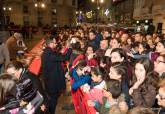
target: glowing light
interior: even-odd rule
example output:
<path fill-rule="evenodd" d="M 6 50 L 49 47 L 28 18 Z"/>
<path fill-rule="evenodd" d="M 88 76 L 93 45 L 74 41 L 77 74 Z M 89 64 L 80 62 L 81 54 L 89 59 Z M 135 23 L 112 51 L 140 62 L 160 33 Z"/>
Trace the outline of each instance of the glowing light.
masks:
<path fill-rule="evenodd" d="M 95 2 L 95 0 L 92 0 L 92 2 Z"/>
<path fill-rule="evenodd" d="M 6 7 L 3 7 L 3 10 L 6 10 Z"/>
<path fill-rule="evenodd" d="M 45 4 L 43 2 L 41 5 L 42 8 L 45 8 Z"/>
<path fill-rule="evenodd" d="M 10 11 L 13 9 L 10 7 L 7 9 Z"/>
<path fill-rule="evenodd" d="M 100 0 L 100 3 L 103 3 L 104 1 L 105 0 Z"/>
<path fill-rule="evenodd" d="M 35 3 L 35 7 L 38 7 L 38 5 L 39 4 Z"/>
<path fill-rule="evenodd" d="M 107 16 L 108 16 L 109 12 L 109 10 L 107 8 L 104 14 Z"/>
<path fill-rule="evenodd" d="M 145 23 L 148 23 L 148 20 L 145 20 Z"/>
<path fill-rule="evenodd" d="M 136 21 L 137 24 L 139 24 L 139 21 Z"/>

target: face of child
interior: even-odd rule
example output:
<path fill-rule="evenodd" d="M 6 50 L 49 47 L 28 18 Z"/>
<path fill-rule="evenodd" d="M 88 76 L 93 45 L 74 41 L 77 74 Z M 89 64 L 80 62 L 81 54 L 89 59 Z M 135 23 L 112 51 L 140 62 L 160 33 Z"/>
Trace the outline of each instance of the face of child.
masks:
<path fill-rule="evenodd" d="M 133 44 L 132 43 L 131 39 L 127 39 L 128 46 L 129 45 Z"/>
<path fill-rule="evenodd" d="M 165 50 L 165 48 L 162 43 L 158 42 L 156 47 L 156 51 L 160 53 L 164 52 Z"/>
<path fill-rule="evenodd" d="M 122 62 L 124 60 L 123 56 L 122 58 L 118 52 L 114 52 L 112 53 L 111 54 L 111 61 L 112 63 L 117 62 Z"/>
<path fill-rule="evenodd" d="M 86 52 L 87 54 L 88 55 L 93 54 L 93 48 L 92 47 L 88 47 Z"/>
<path fill-rule="evenodd" d="M 145 79 L 146 75 L 146 71 L 143 65 L 139 63 L 138 62 L 135 66 L 135 74 L 136 78 L 139 83 L 143 83 Z"/>
<path fill-rule="evenodd" d="M 139 43 L 139 48 L 138 49 L 139 53 L 142 53 L 144 51 L 144 47 L 140 44 Z"/>
<path fill-rule="evenodd" d="M 109 75 L 110 79 L 119 80 L 121 79 L 121 75 L 119 75 L 115 69 L 116 68 L 111 67 L 110 70 L 110 71 Z"/>
<path fill-rule="evenodd" d="M 80 68 L 76 70 L 77 73 L 80 77 L 83 73 L 83 69 L 80 69 Z"/>
<path fill-rule="evenodd" d="M 100 82 L 102 80 L 100 75 L 96 76 L 94 73 L 90 73 L 92 74 L 92 77 L 91 77 L 94 83 L 95 82 Z"/>
<path fill-rule="evenodd" d="M 119 42 L 115 39 L 113 39 L 112 42 L 112 48 L 119 48 L 120 44 L 121 43 L 117 43 Z"/>

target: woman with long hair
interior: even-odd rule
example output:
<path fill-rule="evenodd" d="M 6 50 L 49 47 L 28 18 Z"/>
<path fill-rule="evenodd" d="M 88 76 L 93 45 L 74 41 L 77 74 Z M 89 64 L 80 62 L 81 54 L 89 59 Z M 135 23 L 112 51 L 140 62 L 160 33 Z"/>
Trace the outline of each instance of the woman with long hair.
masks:
<path fill-rule="evenodd" d="M 139 60 L 135 65 L 133 81 L 132 87 L 129 89 L 129 93 L 132 97 L 134 107 L 135 106 L 152 107 L 154 105 L 156 96 L 157 83 L 159 79 L 157 75 L 153 70 L 154 69 L 153 64 L 150 60 L 146 58 L 143 58 Z"/>

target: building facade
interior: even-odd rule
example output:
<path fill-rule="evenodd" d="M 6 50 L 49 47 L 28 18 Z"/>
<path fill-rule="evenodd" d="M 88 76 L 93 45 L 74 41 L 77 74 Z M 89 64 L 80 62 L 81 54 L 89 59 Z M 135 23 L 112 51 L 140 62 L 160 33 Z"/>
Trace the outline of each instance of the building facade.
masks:
<path fill-rule="evenodd" d="M 134 11 L 133 18 L 136 20 L 146 20 L 144 21 L 148 22 L 148 20 L 152 20 L 152 22 L 156 29 L 155 30 L 156 32 L 165 33 L 165 0 L 135 0 L 134 5 Z"/>
<path fill-rule="evenodd" d="M 112 22 L 115 22 L 123 24 L 129 24 L 130 22 L 130 25 L 133 18 L 134 2 L 134 0 L 111 0 L 111 2 L 112 6 L 111 4 L 112 12 Z"/>
<path fill-rule="evenodd" d="M 72 26 L 76 24 L 76 17 L 75 13 L 77 8 L 77 0 L 5 0 L 3 7 L 4 12 L 5 16 L 5 20 L 6 24 L 13 23 L 16 25 L 22 25 L 20 26 L 26 25 L 39 26 L 43 26 L 47 25 L 52 26 L 62 26 L 66 25 L 68 26 Z"/>

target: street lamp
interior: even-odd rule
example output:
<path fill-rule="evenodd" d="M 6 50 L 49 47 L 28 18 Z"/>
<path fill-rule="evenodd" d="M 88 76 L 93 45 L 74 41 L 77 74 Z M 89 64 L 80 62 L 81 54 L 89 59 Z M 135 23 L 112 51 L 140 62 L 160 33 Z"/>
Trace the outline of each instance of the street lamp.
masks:
<path fill-rule="evenodd" d="M 10 21 L 10 17 L 12 9 L 13 8 L 9 6 L 5 6 L 3 7 L 4 13 L 3 11 L 4 15 L 4 24 L 7 25 L 8 25 Z"/>
<path fill-rule="evenodd" d="M 105 0 L 96 0 L 96 4 L 97 5 L 96 12 L 96 25 L 98 21 L 98 10 L 100 10 L 100 6 L 99 5 L 105 2 L 103 1 Z M 90 0 L 94 3 L 95 1 L 95 0 Z"/>
<path fill-rule="evenodd" d="M 35 8 L 37 8 L 37 11 L 38 15 L 37 13 L 38 18 L 37 16 L 38 20 L 38 26 L 41 26 L 42 24 L 42 17 L 43 19 L 42 14 L 41 12 L 43 8 L 44 9 L 46 6 L 44 0 L 38 0 L 40 1 L 36 1 L 34 4 Z"/>

